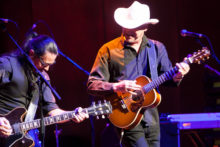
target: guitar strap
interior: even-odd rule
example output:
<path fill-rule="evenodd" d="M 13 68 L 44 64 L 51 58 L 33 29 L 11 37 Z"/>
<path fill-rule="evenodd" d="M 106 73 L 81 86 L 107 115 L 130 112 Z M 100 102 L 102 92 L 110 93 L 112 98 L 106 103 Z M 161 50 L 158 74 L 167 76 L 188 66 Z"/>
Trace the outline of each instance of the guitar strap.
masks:
<path fill-rule="evenodd" d="M 148 58 L 150 70 L 151 78 L 153 80 L 157 78 L 158 76 L 157 65 L 156 61 L 157 62 L 156 48 L 155 47 L 156 45 L 153 41 L 149 40 L 150 46 L 147 50 L 148 52 Z"/>
<path fill-rule="evenodd" d="M 25 119 L 25 122 L 34 120 L 34 119 L 38 105 L 39 97 L 39 87 L 37 86 L 35 86 L 35 90 L 33 92 L 33 98 L 32 98 L 29 106 L 27 112 Z"/>
<path fill-rule="evenodd" d="M 148 58 L 150 71 L 151 77 L 152 80 L 156 79 L 158 76 L 157 65 L 157 61 L 156 46 L 155 42 L 151 40 L 149 40 L 150 46 L 151 47 L 147 48 L 148 54 Z M 154 121 L 152 116 L 155 115 L 155 111 L 158 111 L 155 109 L 146 109 L 148 110 L 144 112 L 144 116 L 143 120 L 146 124 L 144 125 L 148 126 L 152 126 L 155 125 L 155 121 Z"/>

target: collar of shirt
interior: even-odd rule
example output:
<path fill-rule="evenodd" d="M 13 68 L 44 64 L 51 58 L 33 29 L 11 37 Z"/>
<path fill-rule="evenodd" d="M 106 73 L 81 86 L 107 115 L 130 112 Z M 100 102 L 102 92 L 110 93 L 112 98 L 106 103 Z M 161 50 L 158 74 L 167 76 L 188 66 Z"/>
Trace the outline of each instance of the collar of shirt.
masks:
<path fill-rule="evenodd" d="M 132 47 L 126 44 L 125 39 L 123 35 L 123 33 L 120 38 L 120 43 L 121 43 L 119 48 L 122 49 L 128 48 L 129 50 L 129 48 L 132 49 L 134 49 Z M 151 46 L 149 42 L 147 37 L 144 35 L 142 39 L 142 41 L 141 45 L 140 50 L 144 49 L 146 46 L 149 47 Z"/>

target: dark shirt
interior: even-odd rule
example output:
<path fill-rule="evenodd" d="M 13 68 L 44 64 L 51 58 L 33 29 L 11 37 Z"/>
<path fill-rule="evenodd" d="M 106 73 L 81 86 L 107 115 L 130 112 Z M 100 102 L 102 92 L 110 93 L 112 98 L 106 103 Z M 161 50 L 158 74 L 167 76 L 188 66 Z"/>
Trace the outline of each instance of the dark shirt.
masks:
<path fill-rule="evenodd" d="M 122 80 L 135 80 L 138 76 L 145 75 L 151 78 L 149 67 L 148 54 L 147 50 L 151 48 L 155 45 L 156 52 L 157 56 L 156 63 L 157 70 L 159 75 L 171 69 L 172 65 L 168 57 L 167 52 L 164 45 L 160 42 L 148 39 L 144 36 L 138 53 L 131 47 L 125 45 L 124 41 L 123 36 L 115 39 L 103 45 L 99 51 L 96 58 L 89 77 L 88 82 L 88 92 L 93 95 L 98 96 L 105 96 L 109 94 L 113 94 L 113 83 Z M 144 120 L 150 125 L 154 125 L 159 124 L 159 119 L 157 109 L 153 108 L 154 109 L 146 109 Z"/>
<path fill-rule="evenodd" d="M 13 109 L 17 107 L 23 107 L 27 109 L 31 100 L 33 97 L 33 93 L 38 89 L 36 81 L 37 81 L 37 78 L 30 67 L 25 60 L 25 59 L 19 56 L 15 55 L 12 55 L 8 56 L 4 56 L 0 58 L 0 114 L 4 114 L 7 113 Z M 57 104 L 55 103 L 55 99 L 50 89 L 44 83 L 43 86 L 43 108 L 46 113 L 47 113 L 52 110 L 58 108 Z M 48 81 L 49 77 L 46 72 L 42 72 L 42 73 Z"/>

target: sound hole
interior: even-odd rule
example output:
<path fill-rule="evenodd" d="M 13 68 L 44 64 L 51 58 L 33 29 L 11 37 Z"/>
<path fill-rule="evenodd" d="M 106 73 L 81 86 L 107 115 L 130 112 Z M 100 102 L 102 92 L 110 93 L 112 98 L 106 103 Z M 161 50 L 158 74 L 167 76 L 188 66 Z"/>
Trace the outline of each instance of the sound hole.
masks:
<path fill-rule="evenodd" d="M 135 102 L 131 104 L 131 111 L 136 112 L 138 111 L 141 106 L 142 106 L 144 101 L 144 97 L 142 93 L 142 91 L 135 91 L 134 92 L 138 94 L 136 95 L 132 94 L 132 96 L 131 96 L 133 101 L 135 101 Z"/>
<path fill-rule="evenodd" d="M 144 97 L 143 98 L 142 91 L 138 90 L 140 91 L 133 91 L 138 94 L 136 95 L 132 94 L 132 100 L 135 101 L 142 101 Z"/>

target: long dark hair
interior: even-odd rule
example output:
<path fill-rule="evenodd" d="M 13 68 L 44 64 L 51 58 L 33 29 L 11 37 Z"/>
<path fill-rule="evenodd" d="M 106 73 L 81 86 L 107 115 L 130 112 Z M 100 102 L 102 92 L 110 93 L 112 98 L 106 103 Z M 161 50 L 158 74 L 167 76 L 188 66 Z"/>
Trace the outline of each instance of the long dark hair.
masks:
<path fill-rule="evenodd" d="M 46 35 L 39 35 L 35 32 L 31 33 L 28 37 L 27 35 L 25 42 L 24 40 L 23 47 L 24 51 L 28 54 L 31 48 L 32 49 L 33 49 L 35 53 L 35 55 L 40 56 L 44 55 L 45 52 L 48 51 L 51 53 L 58 54 L 58 47 L 54 40 L 50 37 Z"/>

